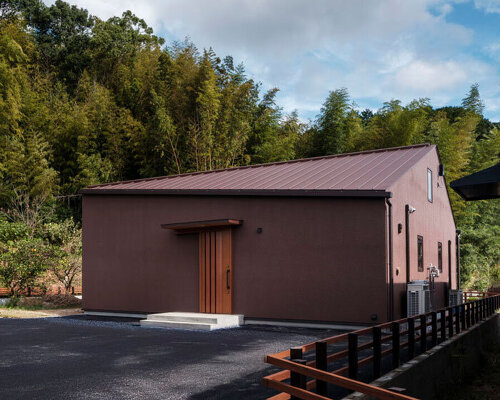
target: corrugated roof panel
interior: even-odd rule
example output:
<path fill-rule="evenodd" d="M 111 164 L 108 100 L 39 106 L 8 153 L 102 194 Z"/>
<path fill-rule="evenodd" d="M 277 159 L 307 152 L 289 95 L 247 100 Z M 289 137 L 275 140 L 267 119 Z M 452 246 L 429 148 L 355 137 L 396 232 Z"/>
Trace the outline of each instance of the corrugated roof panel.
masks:
<path fill-rule="evenodd" d="M 349 185 L 359 188 L 368 189 L 384 188 L 381 179 L 389 179 L 394 169 L 394 165 L 402 158 L 406 158 L 407 154 L 401 151 L 398 157 L 393 157 L 388 160 L 384 157 L 378 160 L 378 161 L 375 165 L 371 165 L 353 179 L 351 181 Z"/>
<path fill-rule="evenodd" d="M 301 191 L 311 193 L 319 193 L 347 191 L 375 191 L 385 191 L 421 158 L 436 147 L 428 144 L 321 157 L 291 161 L 232 168 L 221 170 L 200 172 L 162 177 L 142 179 L 91 186 L 81 191 L 86 194 L 95 193 L 135 193 L 176 192 L 203 194 L 232 193 L 246 193 L 257 192 L 261 194 L 281 192 L 299 195 Z"/>
<path fill-rule="evenodd" d="M 350 165 L 345 164 L 343 169 L 339 171 L 334 175 L 331 176 L 325 184 L 329 186 L 330 188 L 339 190 L 344 189 L 357 189 L 357 186 L 350 185 L 352 181 L 356 179 L 363 171 L 367 171 L 371 169 L 373 164 L 377 162 L 377 160 L 384 159 L 384 153 L 373 153 L 371 154 L 367 154 L 362 157 L 353 158 L 354 164 Z"/>

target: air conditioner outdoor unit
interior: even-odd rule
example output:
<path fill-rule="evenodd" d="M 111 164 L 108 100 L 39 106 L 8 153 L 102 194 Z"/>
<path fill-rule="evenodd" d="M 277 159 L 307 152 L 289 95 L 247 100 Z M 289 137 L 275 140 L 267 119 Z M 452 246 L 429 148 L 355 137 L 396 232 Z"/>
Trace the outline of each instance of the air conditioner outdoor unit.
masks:
<path fill-rule="evenodd" d="M 409 317 L 417 315 L 426 313 L 431 311 L 431 295 L 429 285 L 427 281 L 413 281 L 408 284 L 407 301 L 407 316 Z"/>
<path fill-rule="evenodd" d="M 448 305 L 451 307 L 459 305 L 463 303 L 463 294 L 462 290 L 450 290 L 448 295 L 449 297 Z"/>

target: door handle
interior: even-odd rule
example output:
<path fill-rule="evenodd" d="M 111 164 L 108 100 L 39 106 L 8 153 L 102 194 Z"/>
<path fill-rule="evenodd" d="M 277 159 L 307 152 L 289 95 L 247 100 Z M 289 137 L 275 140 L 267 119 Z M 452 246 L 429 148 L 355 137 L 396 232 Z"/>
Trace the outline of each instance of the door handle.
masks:
<path fill-rule="evenodd" d="M 226 289 L 229 290 L 230 290 L 230 286 L 229 282 L 230 276 L 230 269 L 228 268 L 226 272 Z"/>

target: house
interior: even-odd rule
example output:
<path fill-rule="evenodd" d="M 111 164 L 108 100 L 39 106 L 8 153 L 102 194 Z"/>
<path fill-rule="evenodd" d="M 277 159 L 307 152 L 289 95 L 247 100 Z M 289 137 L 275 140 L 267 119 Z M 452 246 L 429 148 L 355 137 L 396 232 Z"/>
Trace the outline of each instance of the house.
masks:
<path fill-rule="evenodd" d="M 450 187 L 456 191 L 461 197 L 468 201 L 473 200 L 483 200 L 500 198 L 500 162 L 495 165 L 451 182 Z"/>
<path fill-rule="evenodd" d="M 428 265 L 436 265 L 441 274 L 435 279 L 432 299 L 434 308 L 445 305 L 448 289 L 457 289 L 456 229 L 445 183 L 444 170 L 435 145 L 418 145 L 265 164 L 97 185 L 83 189 L 83 306 L 85 310 L 121 313 L 144 313 L 178 311 L 244 314 L 246 320 L 275 320 L 369 324 L 398 318 L 406 313 L 407 282 L 429 279 Z"/>

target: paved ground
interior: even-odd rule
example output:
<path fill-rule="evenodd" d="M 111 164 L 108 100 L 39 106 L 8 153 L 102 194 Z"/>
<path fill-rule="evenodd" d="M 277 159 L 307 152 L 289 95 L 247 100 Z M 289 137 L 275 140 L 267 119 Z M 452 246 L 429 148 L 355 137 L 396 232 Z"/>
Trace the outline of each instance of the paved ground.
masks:
<path fill-rule="evenodd" d="M 0 396 L 1 400 L 22 399 L 149 399 L 262 399 L 276 393 L 261 386 L 261 377 L 275 371 L 263 362 L 264 355 L 333 335 L 339 332 L 327 330 L 247 326 L 242 328 L 209 332 L 184 331 L 143 328 L 130 323 L 89 320 L 85 315 L 60 318 L 24 319 L 0 319 Z"/>

